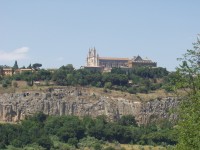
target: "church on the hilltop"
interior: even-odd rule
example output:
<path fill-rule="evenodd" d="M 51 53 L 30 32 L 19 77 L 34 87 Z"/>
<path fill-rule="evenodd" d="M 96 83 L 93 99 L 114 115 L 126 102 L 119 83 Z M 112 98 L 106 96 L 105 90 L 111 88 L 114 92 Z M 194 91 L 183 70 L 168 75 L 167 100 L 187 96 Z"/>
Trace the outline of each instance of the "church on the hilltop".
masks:
<path fill-rule="evenodd" d="M 85 68 L 98 68 L 104 70 L 109 70 L 116 67 L 119 68 L 130 68 L 143 66 L 156 67 L 157 67 L 157 63 L 147 58 L 143 58 L 138 55 L 131 58 L 125 58 L 107 57 L 100 57 L 97 53 L 96 49 L 94 48 L 90 48 L 87 57 L 86 64 Z"/>

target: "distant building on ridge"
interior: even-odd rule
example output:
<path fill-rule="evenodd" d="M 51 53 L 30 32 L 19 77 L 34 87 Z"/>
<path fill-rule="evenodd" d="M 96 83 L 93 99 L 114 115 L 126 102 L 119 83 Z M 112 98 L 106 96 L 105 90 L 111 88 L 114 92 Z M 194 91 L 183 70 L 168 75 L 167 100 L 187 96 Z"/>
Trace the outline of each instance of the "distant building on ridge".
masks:
<path fill-rule="evenodd" d="M 95 48 L 92 48 L 91 50 L 90 48 L 87 57 L 86 64 L 85 68 L 93 68 L 101 70 L 111 70 L 113 68 L 130 68 L 143 66 L 156 67 L 157 67 L 157 63 L 147 58 L 143 58 L 138 55 L 139 56 L 135 56 L 132 58 L 125 58 L 107 57 L 100 57 L 97 53 Z"/>

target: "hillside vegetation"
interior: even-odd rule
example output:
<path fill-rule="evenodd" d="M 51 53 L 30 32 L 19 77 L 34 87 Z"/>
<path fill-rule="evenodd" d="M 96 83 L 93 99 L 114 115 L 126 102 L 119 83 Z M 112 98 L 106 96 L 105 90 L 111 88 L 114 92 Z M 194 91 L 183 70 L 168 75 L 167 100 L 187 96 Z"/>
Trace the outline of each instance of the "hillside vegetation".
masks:
<path fill-rule="evenodd" d="M 22 121 L 18 124 L 0 124 L 0 149 L 4 149 L 13 147 L 20 148 L 27 147 L 35 149 L 41 149 L 43 148 L 48 150 L 61 149 L 81 149 L 85 148 L 97 150 L 111 150 L 117 147 L 122 149 L 129 149 L 127 145 L 119 145 L 122 144 L 129 144 L 150 145 L 145 147 L 141 146 L 137 146 L 140 150 L 149 148 L 154 150 L 154 146 L 159 145 L 167 148 L 171 147 L 177 143 L 177 135 L 176 130 L 173 128 L 173 124 L 166 120 L 162 120 L 158 123 L 154 124 L 150 124 L 146 126 L 138 126 L 136 122 L 134 117 L 130 115 L 121 117 L 121 119 L 116 122 L 108 122 L 106 116 L 100 116 L 95 119 L 88 116 L 81 118 L 74 116 L 49 116 L 39 113 Z"/>
<path fill-rule="evenodd" d="M 159 89 L 166 89 L 166 83 L 168 83 L 168 79 L 169 73 L 165 68 L 157 68 L 141 67 L 123 70 L 125 69 L 113 68 L 111 72 L 104 73 L 97 71 L 93 70 L 81 69 L 75 70 L 72 65 L 67 65 L 61 67 L 53 72 L 43 69 L 38 69 L 32 72 L 28 71 L 20 73 L 15 74 L 12 76 L 6 76 L 0 77 L 0 82 L 2 86 L 5 90 L 9 87 L 13 87 L 14 90 L 20 87 L 25 87 L 24 84 L 28 88 L 34 85 L 41 86 L 41 85 L 46 86 L 86 86 L 102 88 L 104 89 L 104 93 L 110 90 L 114 90 L 126 92 L 133 94 L 140 93 L 144 93 L 146 94 Z M 22 82 L 14 82 L 16 81 L 20 81 Z M 21 85 L 23 81 L 24 83 Z"/>

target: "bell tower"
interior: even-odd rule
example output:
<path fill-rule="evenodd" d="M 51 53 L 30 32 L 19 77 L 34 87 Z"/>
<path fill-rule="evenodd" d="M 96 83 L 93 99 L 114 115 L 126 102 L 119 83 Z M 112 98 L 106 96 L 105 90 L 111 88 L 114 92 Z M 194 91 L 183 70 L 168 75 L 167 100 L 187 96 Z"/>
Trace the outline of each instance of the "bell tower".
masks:
<path fill-rule="evenodd" d="M 91 67 L 95 67 L 98 66 L 97 55 L 95 47 L 90 49 L 89 50 L 87 58 L 87 66 Z"/>

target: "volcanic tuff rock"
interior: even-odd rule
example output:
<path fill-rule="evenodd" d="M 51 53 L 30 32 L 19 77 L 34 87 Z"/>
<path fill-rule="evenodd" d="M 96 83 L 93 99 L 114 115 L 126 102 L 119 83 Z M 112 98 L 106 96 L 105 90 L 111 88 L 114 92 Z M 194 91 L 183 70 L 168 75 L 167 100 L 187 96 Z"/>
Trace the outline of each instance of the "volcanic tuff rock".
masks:
<path fill-rule="evenodd" d="M 0 121 L 9 122 L 15 122 L 19 121 L 23 119 L 27 116 L 31 115 L 37 112 L 42 112 L 49 115 L 73 115 L 82 116 L 89 115 L 93 117 L 100 115 L 106 115 L 110 120 L 114 120 L 119 118 L 123 115 L 131 114 L 135 116 L 136 120 L 141 124 L 145 124 L 154 119 L 161 118 L 176 119 L 176 114 L 170 113 L 170 110 L 177 107 L 178 101 L 173 98 L 167 98 L 157 99 L 146 102 L 137 101 L 133 99 L 127 98 L 123 96 L 114 97 L 110 96 L 109 97 L 98 93 L 93 93 L 89 92 L 87 88 L 78 87 L 66 87 L 64 88 L 50 89 L 46 91 L 36 91 L 20 93 L 4 94 L 0 95 Z"/>

